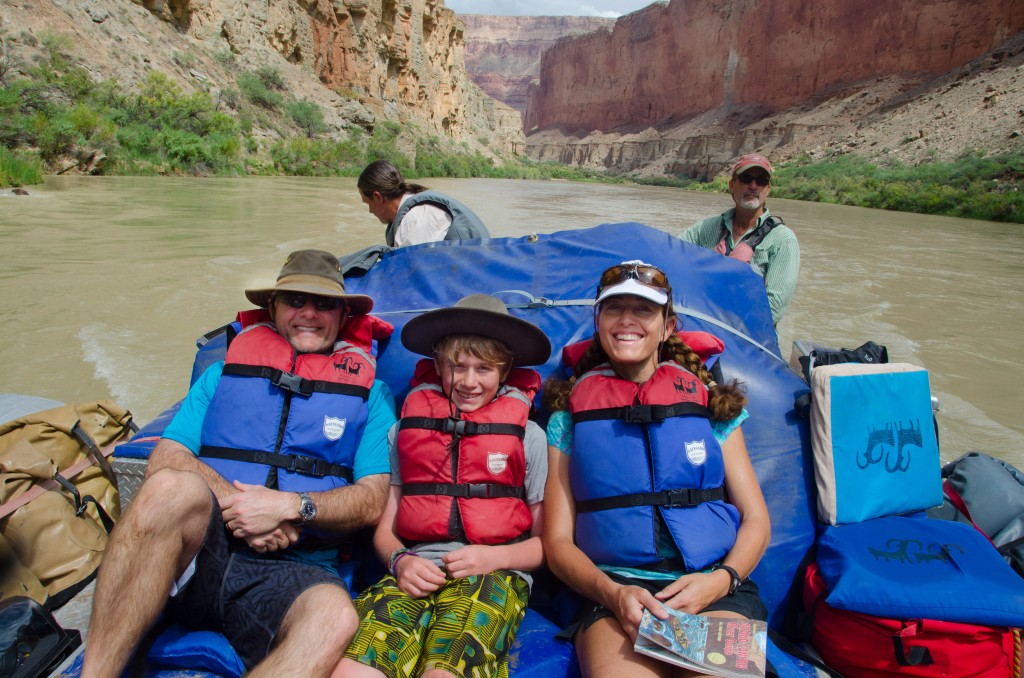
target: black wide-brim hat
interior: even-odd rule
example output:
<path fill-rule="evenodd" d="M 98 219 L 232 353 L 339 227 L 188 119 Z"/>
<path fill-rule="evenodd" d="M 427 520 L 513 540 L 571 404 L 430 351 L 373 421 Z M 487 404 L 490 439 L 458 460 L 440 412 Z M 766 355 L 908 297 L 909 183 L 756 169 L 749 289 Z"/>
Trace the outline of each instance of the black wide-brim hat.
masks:
<path fill-rule="evenodd" d="M 461 299 L 452 307 L 427 312 L 412 319 L 404 327 L 401 334 L 402 344 L 411 352 L 430 357 L 434 357 L 434 348 L 444 337 L 452 335 L 478 335 L 498 340 L 505 344 L 513 354 L 513 363 L 517 366 L 541 365 L 548 360 L 551 350 L 550 341 L 543 331 L 531 323 L 511 315 L 502 301 L 487 294 L 472 294 Z"/>

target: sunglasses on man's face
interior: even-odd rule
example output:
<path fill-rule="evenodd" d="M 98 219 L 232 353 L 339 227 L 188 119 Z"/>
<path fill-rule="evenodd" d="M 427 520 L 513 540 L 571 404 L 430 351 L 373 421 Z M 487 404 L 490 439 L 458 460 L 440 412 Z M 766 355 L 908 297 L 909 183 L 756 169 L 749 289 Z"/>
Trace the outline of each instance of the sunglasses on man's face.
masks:
<path fill-rule="evenodd" d="M 599 284 L 600 289 L 631 279 L 635 279 L 641 283 L 646 285 L 660 288 L 664 290 L 668 290 L 668 282 L 666 274 L 655 266 L 643 264 L 620 264 L 607 269 L 602 273 Z"/>
<path fill-rule="evenodd" d="M 336 298 L 320 296 L 302 293 L 294 293 L 285 292 L 276 294 L 276 299 L 288 306 L 295 309 L 300 309 L 304 307 L 308 301 L 312 301 L 313 305 L 316 310 L 321 312 L 332 311 L 344 306 L 343 300 Z"/>
<path fill-rule="evenodd" d="M 752 181 L 761 187 L 767 187 L 770 183 L 770 178 L 765 175 L 756 175 L 748 173 L 744 173 L 735 177 L 743 184 L 750 184 Z"/>

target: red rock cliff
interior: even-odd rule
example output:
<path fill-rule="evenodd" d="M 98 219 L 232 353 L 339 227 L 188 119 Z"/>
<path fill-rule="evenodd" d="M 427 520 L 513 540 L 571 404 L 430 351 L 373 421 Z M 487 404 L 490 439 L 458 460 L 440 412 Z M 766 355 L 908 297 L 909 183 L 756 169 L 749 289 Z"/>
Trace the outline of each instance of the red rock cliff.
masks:
<path fill-rule="evenodd" d="M 670 125 L 714 108 L 741 109 L 768 114 L 841 90 L 845 85 L 878 76 L 942 74 L 988 51 L 1024 29 L 1021 0 L 921 0 L 912 3 L 887 0 L 773 0 L 769 2 L 754 0 L 673 0 L 666 4 L 657 4 L 619 19 L 612 30 L 564 39 L 543 53 L 539 86 L 531 88 L 525 126 L 528 131 L 553 127 L 585 131 Z"/>
<path fill-rule="evenodd" d="M 460 14 L 459 18 L 465 23 L 465 63 L 468 74 L 486 93 L 525 114 L 529 84 L 539 76 L 542 53 L 560 38 L 611 27 L 615 20 L 593 17 L 547 16 L 537 17 L 518 17 Z"/>

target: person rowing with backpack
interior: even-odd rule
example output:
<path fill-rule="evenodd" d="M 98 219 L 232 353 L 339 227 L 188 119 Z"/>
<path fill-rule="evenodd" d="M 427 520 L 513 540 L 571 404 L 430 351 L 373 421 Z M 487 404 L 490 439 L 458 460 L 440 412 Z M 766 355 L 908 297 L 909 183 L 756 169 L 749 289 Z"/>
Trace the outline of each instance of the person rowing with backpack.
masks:
<path fill-rule="evenodd" d="M 463 204 L 447 195 L 418 184 L 406 182 L 398 168 L 388 160 L 378 160 L 369 164 L 362 172 L 356 182 L 361 199 L 368 209 L 381 223 L 386 224 L 385 239 L 387 247 L 401 247 L 435 241 L 468 239 L 489 237 L 488 229 L 476 214 Z"/>
<path fill-rule="evenodd" d="M 772 166 L 768 158 L 760 154 L 752 153 L 741 156 L 733 166 L 728 188 L 736 206 L 721 214 L 707 218 L 691 226 L 679 235 L 682 240 L 716 251 L 728 257 L 748 263 L 764 279 L 773 321 L 776 327 L 785 314 L 791 301 L 797 280 L 800 266 L 800 253 L 796 235 L 779 218 L 770 215 L 765 202 L 771 190 Z"/>
<path fill-rule="evenodd" d="M 545 384 L 544 404 L 553 412 L 548 424 L 549 474 L 545 494 L 544 550 L 551 571 L 588 600 L 577 619 L 564 633 L 573 636 L 583 676 L 674 675 L 672 666 L 633 651 L 644 609 L 662 619 L 668 616 L 664 606 L 694 614 L 765 620 L 767 612 L 756 585 L 748 578 L 769 545 L 770 531 L 769 513 L 748 455 L 740 425 L 747 417 L 742 387 L 735 382 L 716 385 L 698 353 L 676 333 L 676 319 L 668 277 L 656 266 L 630 260 L 606 269 L 600 277 L 594 310 L 595 334 L 588 346 L 575 345 L 562 352 L 574 375 L 569 381 L 550 380 Z"/>

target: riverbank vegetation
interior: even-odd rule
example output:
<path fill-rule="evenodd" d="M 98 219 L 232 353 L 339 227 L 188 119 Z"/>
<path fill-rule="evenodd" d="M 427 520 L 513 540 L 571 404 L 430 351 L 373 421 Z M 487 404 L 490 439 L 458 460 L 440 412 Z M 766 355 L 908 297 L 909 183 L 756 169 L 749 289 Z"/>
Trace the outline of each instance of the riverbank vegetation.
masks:
<path fill-rule="evenodd" d="M 1008 222 L 1024 223 L 1024 153 L 1008 153 L 985 157 L 979 154 L 969 154 L 953 162 L 936 162 L 914 166 L 907 166 L 894 163 L 879 165 L 859 156 L 845 155 L 822 161 L 816 161 L 803 157 L 779 165 L 773 178 L 772 197 L 919 213 Z M 650 182 L 696 190 L 719 192 L 727 190 L 728 177 L 719 177 L 710 183 L 683 179 Z"/>
<path fill-rule="evenodd" d="M 383 157 L 393 160 L 408 177 L 487 177 L 621 182 L 631 179 L 553 163 L 538 163 L 515 155 L 496 159 L 440 137 L 419 133 L 415 127 L 379 120 L 369 132 L 355 125 L 345 133 L 331 132 L 317 103 L 291 96 L 280 73 L 271 65 L 238 74 L 237 87 L 211 92 L 186 93 L 167 75 L 154 71 L 136 90 L 128 90 L 112 79 L 97 83 L 67 56 L 68 38 L 51 32 L 40 35 L 43 58 L 14 70 L 8 56 L 0 52 L 0 188 L 41 183 L 43 175 L 69 172 L 112 175 L 152 175 L 241 176 L 246 175 L 355 176 L 371 160 Z M 1024 223 L 1024 153 L 989 156 L 969 155 L 954 162 L 906 166 L 874 163 L 851 154 L 816 162 L 805 156 L 779 165 L 773 183 L 773 197 L 991 220 Z M 719 177 L 710 182 L 668 177 L 635 179 L 641 183 L 708 191 L 726 191 L 727 178 Z M 180 54 L 175 63 L 187 69 L 190 55 Z M 226 52 L 221 59 L 231 63 L 234 57 Z"/>

